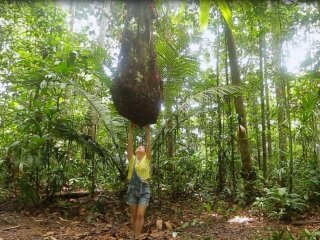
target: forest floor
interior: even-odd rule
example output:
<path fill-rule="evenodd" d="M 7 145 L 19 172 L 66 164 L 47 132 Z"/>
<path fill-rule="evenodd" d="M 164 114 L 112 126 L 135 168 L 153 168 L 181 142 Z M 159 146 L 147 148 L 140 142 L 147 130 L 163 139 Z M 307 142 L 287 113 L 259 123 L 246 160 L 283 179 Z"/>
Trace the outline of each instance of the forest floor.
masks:
<path fill-rule="evenodd" d="M 127 239 L 132 239 L 132 233 L 128 219 L 128 209 L 124 201 L 115 195 L 101 196 L 94 199 L 87 198 L 60 200 L 42 207 L 25 209 L 19 209 L 14 201 L 0 205 L 0 240 L 65 240 L 92 239 L 96 240 Z M 320 230 L 320 214 L 317 210 L 299 217 L 295 222 L 287 223 L 269 220 L 261 216 L 257 211 L 240 209 L 230 204 L 220 203 L 212 211 L 199 199 L 186 198 L 178 200 L 163 200 L 159 202 L 152 202 L 147 210 L 144 230 L 146 234 L 143 239 L 260 239 L 267 239 L 274 231 L 287 230 L 296 235 L 304 229 L 311 231 Z"/>

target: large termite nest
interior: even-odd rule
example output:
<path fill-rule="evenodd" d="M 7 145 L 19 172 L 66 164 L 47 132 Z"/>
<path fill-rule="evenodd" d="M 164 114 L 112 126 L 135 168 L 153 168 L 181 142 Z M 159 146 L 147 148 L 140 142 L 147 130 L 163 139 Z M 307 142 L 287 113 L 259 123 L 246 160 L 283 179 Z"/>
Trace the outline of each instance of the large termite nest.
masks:
<path fill-rule="evenodd" d="M 112 97 L 116 108 L 119 114 L 127 118 L 140 126 L 144 126 L 147 124 L 152 124 L 156 122 L 160 110 L 162 91 L 162 82 L 159 76 L 156 57 L 156 53 L 154 41 L 153 25 L 153 21 L 155 17 L 155 8 L 153 2 L 145 0 L 133 1 L 126 1 L 126 8 L 127 12 L 124 29 L 121 41 L 121 45 L 116 75 L 113 81 L 113 85 L 111 89 Z"/>

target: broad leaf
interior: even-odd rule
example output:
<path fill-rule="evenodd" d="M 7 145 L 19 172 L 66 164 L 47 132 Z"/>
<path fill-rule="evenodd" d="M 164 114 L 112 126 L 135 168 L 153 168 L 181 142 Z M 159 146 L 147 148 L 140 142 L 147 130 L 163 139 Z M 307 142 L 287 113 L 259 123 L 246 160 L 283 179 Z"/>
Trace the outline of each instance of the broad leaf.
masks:
<path fill-rule="evenodd" d="M 232 31 L 234 28 L 232 17 L 232 13 L 226 1 L 227 0 L 218 0 L 218 5 L 220 10 L 223 15 L 225 20 L 229 26 Z"/>
<path fill-rule="evenodd" d="M 201 30 L 205 30 L 207 28 L 209 20 L 210 14 L 211 1 L 209 0 L 200 0 L 200 14 L 199 12 L 200 28 Z"/>

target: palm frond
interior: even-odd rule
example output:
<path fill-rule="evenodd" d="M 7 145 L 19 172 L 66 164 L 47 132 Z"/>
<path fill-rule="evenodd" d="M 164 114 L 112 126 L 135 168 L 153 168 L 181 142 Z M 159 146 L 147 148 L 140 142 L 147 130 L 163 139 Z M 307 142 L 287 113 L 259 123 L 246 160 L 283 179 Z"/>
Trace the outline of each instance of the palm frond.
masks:
<path fill-rule="evenodd" d="M 239 94 L 243 91 L 243 87 L 235 85 L 229 84 L 231 85 L 227 85 L 215 87 L 202 91 L 185 100 L 176 111 L 169 115 L 161 126 L 156 135 L 154 139 L 153 147 L 157 146 L 162 144 L 166 136 L 170 131 L 174 130 L 177 126 L 176 121 L 173 121 L 172 129 L 168 129 L 167 126 L 168 121 L 174 119 L 178 114 L 180 117 L 182 112 L 185 112 L 184 118 L 179 120 L 179 124 L 188 119 L 192 113 L 193 116 L 194 111 L 187 111 L 192 108 L 195 103 L 203 103 L 208 99 L 214 97 L 218 98 L 216 97 L 231 96 L 229 95 L 235 96 Z M 198 111 L 202 111 L 204 108 L 192 109 Z"/>
<path fill-rule="evenodd" d="M 100 101 L 102 100 L 97 97 L 97 96 L 90 93 L 83 89 L 73 82 L 74 81 L 69 80 L 68 83 L 73 86 L 75 90 L 85 97 L 90 104 L 93 108 L 98 114 L 100 118 L 106 126 L 113 126 L 111 127 L 121 126 L 123 123 L 122 118 L 112 116 L 112 112 L 108 105 Z"/>
<path fill-rule="evenodd" d="M 103 160 L 108 161 L 119 170 L 120 174 L 121 172 L 120 167 L 118 162 L 114 158 L 112 153 L 107 149 L 103 147 L 97 142 L 90 137 L 90 136 L 85 134 L 79 133 L 74 129 L 72 128 L 71 123 L 69 125 L 69 122 L 63 119 L 55 119 L 57 120 L 53 123 L 54 127 L 54 131 L 56 135 L 63 139 L 64 139 L 77 142 L 81 146 L 90 148 L 91 150 L 100 156 Z"/>
<path fill-rule="evenodd" d="M 202 103 L 206 101 L 208 99 L 214 97 L 221 97 L 229 95 L 233 95 L 237 94 L 241 92 L 243 88 L 240 86 L 230 84 L 230 85 L 219 86 L 207 89 L 196 94 L 184 101 L 184 102 L 180 107 L 178 111 L 185 111 L 192 107 L 192 104 L 197 103 Z"/>
<path fill-rule="evenodd" d="M 183 80 L 187 77 L 196 75 L 198 71 L 199 67 L 198 61 L 194 58 L 183 53 L 185 52 L 181 48 L 179 41 L 175 43 L 170 42 L 164 39 L 157 41 L 157 45 L 158 61 L 163 77 L 167 79 L 172 81 Z"/>
<path fill-rule="evenodd" d="M 77 91 L 87 99 L 90 104 L 97 113 L 102 121 L 103 124 L 106 129 L 110 135 L 111 138 L 121 160 L 122 162 L 121 158 L 122 154 L 119 147 L 120 140 L 117 133 L 118 133 L 117 129 L 121 128 L 123 127 L 124 119 L 119 117 L 115 117 L 112 113 L 111 109 L 104 103 L 102 103 L 100 99 L 97 98 L 97 96 L 91 94 L 84 90 L 78 86 L 72 81 L 68 80 L 69 84 L 72 85 L 75 89 Z"/>
<path fill-rule="evenodd" d="M 218 5 L 221 12 L 230 29 L 233 30 L 234 30 L 234 27 L 232 17 L 232 13 L 230 9 L 226 0 L 218 0 Z"/>
<path fill-rule="evenodd" d="M 210 16 L 210 11 L 211 1 L 209 0 L 200 0 L 199 18 L 200 22 L 200 29 L 203 30 L 207 28 Z"/>

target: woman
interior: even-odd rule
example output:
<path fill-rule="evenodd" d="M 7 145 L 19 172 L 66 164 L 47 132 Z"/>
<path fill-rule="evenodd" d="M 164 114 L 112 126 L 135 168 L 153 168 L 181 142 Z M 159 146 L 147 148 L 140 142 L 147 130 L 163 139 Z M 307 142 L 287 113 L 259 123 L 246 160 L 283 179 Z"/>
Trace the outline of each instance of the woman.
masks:
<path fill-rule="evenodd" d="M 133 149 L 133 131 L 135 127 L 135 124 L 131 123 L 129 129 L 128 144 L 127 151 L 127 155 L 129 162 L 128 180 L 130 181 L 127 194 L 128 198 L 127 202 L 130 207 L 131 219 L 131 225 L 134 232 L 135 238 L 139 238 L 141 234 L 144 222 L 144 217 L 146 209 L 149 203 L 150 195 L 150 189 L 148 181 L 150 177 L 151 146 L 150 125 L 145 126 L 146 136 L 146 140 L 147 144 L 146 147 L 140 145 L 136 150 L 134 156 Z"/>

